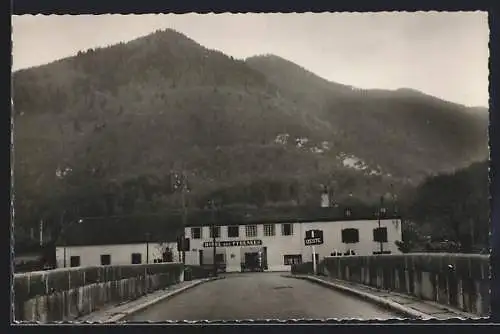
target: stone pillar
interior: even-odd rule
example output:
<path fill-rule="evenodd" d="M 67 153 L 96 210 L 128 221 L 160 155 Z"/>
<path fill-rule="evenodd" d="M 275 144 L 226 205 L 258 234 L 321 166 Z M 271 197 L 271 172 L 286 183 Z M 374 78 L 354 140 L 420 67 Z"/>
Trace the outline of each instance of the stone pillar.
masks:
<path fill-rule="evenodd" d="M 184 282 L 184 267 L 183 267 L 180 272 L 179 278 L 179 282 Z"/>
<path fill-rule="evenodd" d="M 405 283 L 406 293 L 411 294 L 410 281 L 410 274 L 408 270 L 405 270 L 404 274 L 405 276 Z"/>
<path fill-rule="evenodd" d="M 420 297 L 421 293 L 421 281 L 420 272 L 419 272 L 415 270 L 413 273 L 414 277 L 413 283 L 414 293 L 415 296 Z"/>
<path fill-rule="evenodd" d="M 395 269 L 394 272 L 395 281 L 394 282 L 394 289 L 397 291 L 401 290 L 400 289 L 400 283 L 401 285 L 399 273 L 398 269 Z"/>

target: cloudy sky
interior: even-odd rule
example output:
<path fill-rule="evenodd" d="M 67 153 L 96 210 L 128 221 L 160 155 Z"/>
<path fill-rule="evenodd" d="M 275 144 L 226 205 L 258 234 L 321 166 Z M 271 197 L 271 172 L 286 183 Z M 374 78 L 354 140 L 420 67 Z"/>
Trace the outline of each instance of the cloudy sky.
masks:
<path fill-rule="evenodd" d="M 210 49 L 218 49 L 233 57 L 242 58 L 258 54 L 272 53 L 292 61 L 329 80 L 364 88 L 376 88 L 395 89 L 402 87 L 413 88 L 444 99 L 472 106 L 488 106 L 488 47 L 489 33 L 486 13 L 419 13 L 390 13 L 258 14 L 209 14 L 157 15 L 13 16 L 13 66 L 14 70 L 43 64 L 75 54 L 80 50 L 127 41 L 150 33 L 157 29 L 172 28 L 181 32 Z"/>

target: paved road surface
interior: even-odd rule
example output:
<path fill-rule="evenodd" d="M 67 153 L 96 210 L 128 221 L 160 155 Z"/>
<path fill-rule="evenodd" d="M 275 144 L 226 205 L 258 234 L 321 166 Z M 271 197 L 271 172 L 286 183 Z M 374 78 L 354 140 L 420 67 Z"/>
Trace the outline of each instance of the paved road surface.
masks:
<path fill-rule="evenodd" d="M 282 277 L 277 273 L 250 273 L 229 275 L 226 279 L 209 282 L 193 288 L 176 296 L 171 299 L 163 301 L 128 317 L 127 321 L 199 320 L 234 320 L 257 319 L 323 319 L 327 318 L 346 319 L 388 319 L 398 317 L 394 313 L 358 299 L 304 280 Z"/>

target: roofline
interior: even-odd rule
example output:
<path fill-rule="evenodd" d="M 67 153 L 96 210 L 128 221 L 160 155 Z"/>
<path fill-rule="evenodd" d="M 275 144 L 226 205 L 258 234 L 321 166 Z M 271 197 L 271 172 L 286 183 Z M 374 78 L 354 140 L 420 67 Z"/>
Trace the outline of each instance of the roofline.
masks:
<path fill-rule="evenodd" d="M 144 241 L 130 242 L 118 242 L 96 243 L 65 243 L 67 244 L 61 243 L 56 243 L 55 246 L 56 248 L 73 247 L 81 247 L 98 246 L 111 245 L 109 246 L 127 245 L 146 244 L 147 242 L 145 239 Z M 152 240 L 147 243 L 152 244 L 171 243 L 175 243 L 178 241 L 176 240 L 166 240 L 162 241 L 156 240 Z"/>
<path fill-rule="evenodd" d="M 217 226 L 226 226 L 249 225 L 278 224 L 297 223 L 334 223 L 356 221 L 378 221 L 378 218 L 372 217 L 345 217 L 343 218 L 317 218 L 295 219 L 297 218 L 289 219 L 257 219 L 252 221 L 236 222 L 227 222 L 223 223 L 217 222 L 213 223 L 209 222 L 200 224 L 195 223 L 193 224 L 189 223 L 184 226 L 188 227 Z M 381 221 L 394 220 L 402 220 L 401 216 L 392 216 L 390 217 L 386 217 L 381 219 Z"/>

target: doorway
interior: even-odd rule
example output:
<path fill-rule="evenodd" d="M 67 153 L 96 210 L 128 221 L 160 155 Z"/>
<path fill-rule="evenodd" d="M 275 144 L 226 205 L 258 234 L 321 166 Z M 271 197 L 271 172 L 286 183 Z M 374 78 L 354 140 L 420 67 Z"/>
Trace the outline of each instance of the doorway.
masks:
<path fill-rule="evenodd" d="M 241 271 L 244 272 L 248 271 L 253 272 L 261 272 L 268 269 L 267 258 L 267 247 L 261 247 L 263 248 L 256 249 L 254 248 L 250 250 L 244 251 L 242 253 Z"/>
<path fill-rule="evenodd" d="M 204 265 L 203 254 L 203 250 L 199 250 L 199 265 L 202 266 Z"/>

